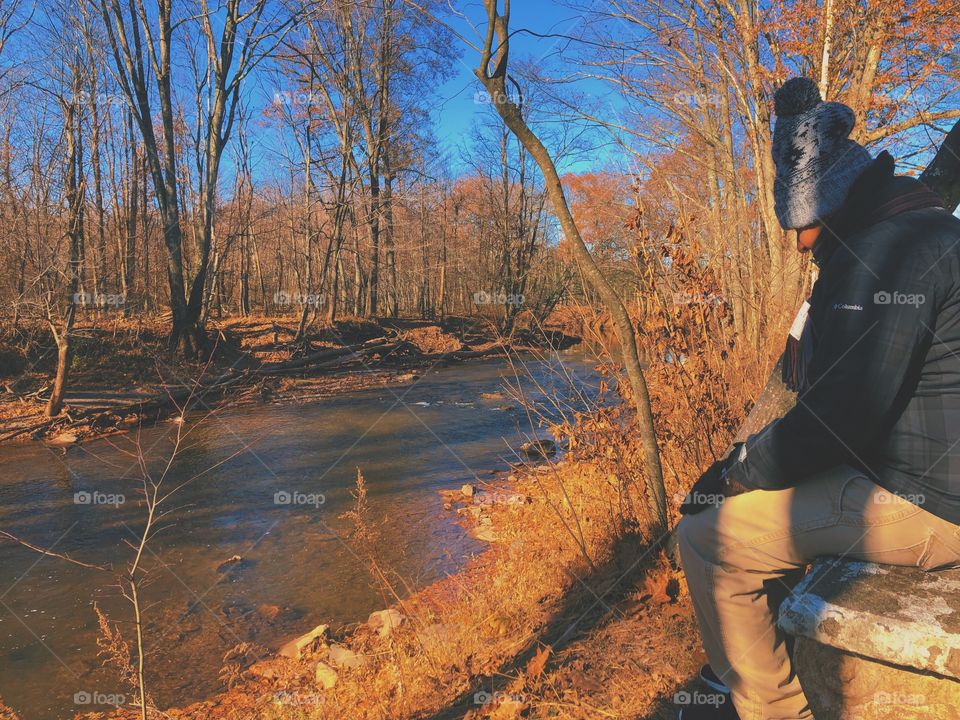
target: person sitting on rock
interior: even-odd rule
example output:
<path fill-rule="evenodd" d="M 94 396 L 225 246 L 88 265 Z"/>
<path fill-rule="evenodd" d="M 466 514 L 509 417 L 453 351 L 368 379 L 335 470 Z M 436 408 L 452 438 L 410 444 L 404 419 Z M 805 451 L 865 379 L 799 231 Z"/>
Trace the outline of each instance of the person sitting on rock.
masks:
<path fill-rule="evenodd" d="M 893 158 L 885 151 L 875 158 L 850 137 L 855 113 L 845 104 L 822 101 L 817 85 L 807 78 L 793 78 L 776 91 L 773 143 L 775 212 L 783 229 L 796 230 L 798 251 L 811 252 L 820 272 L 803 317 L 797 318 L 784 358 L 784 380 L 798 393 L 795 406 L 706 470 L 686 497 L 676 535 L 709 665 L 700 674 L 714 692 L 682 693 L 681 720 L 740 718 L 744 720 L 800 720 L 814 717 L 791 661 L 789 638 L 776 627 L 777 609 L 815 557 L 828 555 L 932 570 L 960 565 L 960 220 L 943 208 L 940 198 L 916 179 L 895 175 Z"/>

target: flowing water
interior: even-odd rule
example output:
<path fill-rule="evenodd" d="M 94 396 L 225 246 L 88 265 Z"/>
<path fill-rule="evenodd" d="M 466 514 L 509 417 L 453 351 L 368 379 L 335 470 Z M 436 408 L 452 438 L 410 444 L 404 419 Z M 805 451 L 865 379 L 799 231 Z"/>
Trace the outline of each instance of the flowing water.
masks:
<path fill-rule="evenodd" d="M 389 604 L 348 539 L 351 524 L 339 515 L 351 508 L 358 466 L 367 482 L 372 519 L 381 520 L 378 559 L 416 588 L 456 570 L 484 545 L 467 537 L 452 513 L 443 511 L 436 489 L 484 479 L 516 458 L 514 450 L 531 431 L 526 414 L 502 387 L 517 383 L 513 369 L 501 360 L 431 370 L 414 383 L 353 393 L 309 404 L 268 405 L 190 416 L 181 429 L 185 437 L 163 483 L 162 492 L 177 489 L 161 506 L 167 512 L 143 556 L 148 579 L 145 596 L 151 691 L 160 707 L 192 701 L 217 691 L 224 652 L 243 641 L 268 649 L 323 622 L 335 626 L 364 620 L 368 613 Z M 98 626 L 94 603 L 120 625 L 126 640 L 133 642 L 129 608 L 117 583 L 144 525 L 144 509 L 137 496 L 143 474 L 135 449 L 140 446 L 150 475 L 158 478 L 171 455 L 179 425 L 169 421 L 134 434 L 93 441 L 65 451 L 36 444 L 0 446 L 0 528 L 34 544 L 89 563 L 112 566 L 114 573 L 87 569 L 0 539 L 0 697 L 27 720 L 65 718 L 130 698 L 130 690 L 97 657 Z M 581 355 L 562 352 L 547 365 L 529 362 L 518 383 L 535 400 L 545 392 L 573 404 L 596 395 L 597 379 Z"/>

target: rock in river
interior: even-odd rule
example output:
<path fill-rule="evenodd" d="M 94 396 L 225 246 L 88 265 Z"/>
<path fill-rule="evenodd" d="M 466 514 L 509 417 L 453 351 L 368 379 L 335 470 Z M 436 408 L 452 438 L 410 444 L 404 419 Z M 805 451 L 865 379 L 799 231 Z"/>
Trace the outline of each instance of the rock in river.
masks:
<path fill-rule="evenodd" d="M 557 450 L 556 444 L 553 440 L 547 439 L 540 439 L 527 442 L 522 444 L 520 449 L 529 459 L 546 459 L 556 454 Z"/>
<path fill-rule="evenodd" d="M 243 558 L 239 555 L 233 555 L 218 565 L 216 569 L 218 573 L 223 573 L 230 569 L 234 565 L 238 563 L 243 563 Z"/>

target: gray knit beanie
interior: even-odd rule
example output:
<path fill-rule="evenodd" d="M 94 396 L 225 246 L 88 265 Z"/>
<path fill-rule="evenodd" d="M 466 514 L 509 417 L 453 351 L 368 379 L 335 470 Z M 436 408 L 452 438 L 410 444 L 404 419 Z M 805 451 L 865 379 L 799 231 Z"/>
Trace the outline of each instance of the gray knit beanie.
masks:
<path fill-rule="evenodd" d="M 808 78 L 800 77 L 788 80 L 774 95 L 776 118 L 773 136 L 773 156 L 776 167 L 774 187 L 775 212 L 782 227 L 786 229 L 801 229 L 822 221 L 842 206 L 853 183 L 874 160 L 865 148 L 848 137 L 855 124 L 854 112 L 847 105 L 835 102 L 823 102 L 817 84 Z"/>

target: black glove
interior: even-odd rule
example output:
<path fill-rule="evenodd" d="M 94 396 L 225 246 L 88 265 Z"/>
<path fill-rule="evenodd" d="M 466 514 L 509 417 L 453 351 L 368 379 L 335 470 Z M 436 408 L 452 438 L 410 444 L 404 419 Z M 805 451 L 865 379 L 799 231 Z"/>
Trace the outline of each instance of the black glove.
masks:
<path fill-rule="evenodd" d="M 721 503 L 724 497 L 723 486 L 723 472 L 727 463 L 727 459 L 721 459 L 713 463 L 701 476 L 686 495 L 680 508 L 681 515 L 695 514 Z"/>
<path fill-rule="evenodd" d="M 739 456 L 742 443 L 737 443 L 725 457 L 714 462 L 700 477 L 685 497 L 680 509 L 681 515 L 695 514 L 714 506 L 719 506 L 726 497 L 738 494 L 747 490 L 739 485 L 733 486 L 725 480 L 726 470 Z"/>

